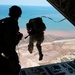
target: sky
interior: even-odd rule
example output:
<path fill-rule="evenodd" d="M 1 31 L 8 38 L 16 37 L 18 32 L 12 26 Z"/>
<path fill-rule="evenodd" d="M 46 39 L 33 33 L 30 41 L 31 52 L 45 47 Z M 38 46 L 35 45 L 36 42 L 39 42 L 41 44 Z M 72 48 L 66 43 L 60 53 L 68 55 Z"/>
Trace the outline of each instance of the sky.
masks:
<path fill-rule="evenodd" d="M 46 1 L 48 0 L 0 0 L 0 5 L 24 5 L 27 6 L 25 5 L 30 6 L 52 6 Z M 53 35 L 55 35 L 55 34 L 59 36 L 61 35 L 62 36 L 75 36 L 75 31 L 69 32 L 65 32 L 55 31 L 51 31 L 53 32 L 49 32 L 49 33 Z M 48 32 L 46 33 L 47 35 Z"/>
<path fill-rule="evenodd" d="M 25 5 L 38 6 L 50 6 L 50 5 L 47 0 L 0 0 L 0 5 L 16 5 L 14 4 L 19 5 Z"/>

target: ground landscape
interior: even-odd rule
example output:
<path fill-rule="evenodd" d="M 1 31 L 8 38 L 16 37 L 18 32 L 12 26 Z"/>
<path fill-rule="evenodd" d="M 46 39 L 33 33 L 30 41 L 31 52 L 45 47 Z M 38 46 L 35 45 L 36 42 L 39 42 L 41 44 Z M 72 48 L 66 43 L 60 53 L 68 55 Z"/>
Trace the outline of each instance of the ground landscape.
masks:
<path fill-rule="evenodd" d="M 28 38 L 26 39 L 23 38 L 17 46 L 16 48 L 19 56 L 20 62 L 22 68 L 25 68 L 37 66 L 46 65 L 50 64 L 63 62 L 68 61 L 74 60 L 75 58 L 75 39 L 73 38 L 68 38 L 70 39 L 66 38 L 56 37 L 49 35 L 51 36 L 47 35 L 46 34 L 44 42 L 42 44 L 42 49 L 44 56 L 42 61 L 39 61 L 39 57 L 37 48 L 36 47 L 35 45 L 34 48 L 34 49 L 32 54 L 31 55 L 28 51 L 28 46 L 27 48 L 28 44 Z"/>

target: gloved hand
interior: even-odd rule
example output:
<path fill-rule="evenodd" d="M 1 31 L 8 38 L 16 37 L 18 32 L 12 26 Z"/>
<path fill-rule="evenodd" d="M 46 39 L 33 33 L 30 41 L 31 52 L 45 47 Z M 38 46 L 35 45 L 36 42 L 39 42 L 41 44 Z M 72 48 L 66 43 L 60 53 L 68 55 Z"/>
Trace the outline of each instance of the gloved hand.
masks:
<path fill-rule="evenodd" d="M 19 39 L 21 40 L 23 36 L 23 34 L 19 32 L 17 34 Z"/>

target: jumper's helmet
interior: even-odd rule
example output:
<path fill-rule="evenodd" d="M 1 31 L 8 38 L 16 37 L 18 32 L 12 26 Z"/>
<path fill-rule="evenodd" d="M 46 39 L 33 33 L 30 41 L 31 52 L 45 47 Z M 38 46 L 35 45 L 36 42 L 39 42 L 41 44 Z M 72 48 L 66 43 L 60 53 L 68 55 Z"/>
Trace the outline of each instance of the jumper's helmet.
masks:
<path fill-rule="evenodd" d="M 21 8 L 15 5 L 13 6 L 9 9 L 9 16 L 14 17 L 20 17 L 22 13 L 22 12 Z"/>

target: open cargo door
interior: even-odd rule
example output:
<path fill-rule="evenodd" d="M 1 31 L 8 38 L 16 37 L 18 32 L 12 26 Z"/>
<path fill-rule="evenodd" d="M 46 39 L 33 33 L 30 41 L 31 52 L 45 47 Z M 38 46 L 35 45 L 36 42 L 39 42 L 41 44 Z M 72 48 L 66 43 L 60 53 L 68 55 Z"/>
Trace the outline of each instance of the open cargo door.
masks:
<path fill-rule="evenodd" d="M 55 8 L 66 18 L 75 26 L 75 0 L 46 0 Z"/>

